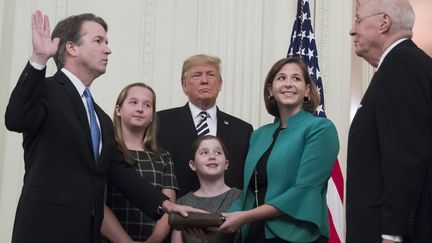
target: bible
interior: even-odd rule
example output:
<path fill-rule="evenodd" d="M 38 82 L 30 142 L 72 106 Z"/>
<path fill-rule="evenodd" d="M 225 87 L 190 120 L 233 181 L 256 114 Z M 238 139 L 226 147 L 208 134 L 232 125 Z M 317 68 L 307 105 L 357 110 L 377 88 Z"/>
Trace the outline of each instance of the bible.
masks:
<path fill-rule="evenodd" d="M 172 228 L 177 230 L 181 230 L 187 228 L 197 228 L 206 229 L 209 227 L 217 227 L 221 225 L 226 219 L 219 213 L 197 213 L 189 212 L 188 217 L 184 217 L 177 213 L 169 213 L 169 223 Z"/>

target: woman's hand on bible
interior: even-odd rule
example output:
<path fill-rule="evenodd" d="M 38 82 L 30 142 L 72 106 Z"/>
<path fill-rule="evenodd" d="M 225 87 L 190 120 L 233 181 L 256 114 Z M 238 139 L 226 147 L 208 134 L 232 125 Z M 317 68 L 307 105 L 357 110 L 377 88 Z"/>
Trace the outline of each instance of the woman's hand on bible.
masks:
<path fill-rule="evenodd" d="M 236 211 L 238 212 L 226 213 L 222 213 L 222 215 L 225 219 L 225 222 L 216 230 L 223 233 L 234 233 L 240 226 L 246 222 L 244 218 L 245 214 L 244 211 Z"/>

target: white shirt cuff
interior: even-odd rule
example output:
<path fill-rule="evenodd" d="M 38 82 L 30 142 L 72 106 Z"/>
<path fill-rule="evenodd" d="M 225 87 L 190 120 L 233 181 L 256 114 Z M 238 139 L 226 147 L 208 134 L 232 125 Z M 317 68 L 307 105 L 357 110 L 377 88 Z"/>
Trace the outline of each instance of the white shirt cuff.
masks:
<path fill-rule="evenodd" d="M 382 236 L 382 239 L 395 241 L 396 242 L 403 242 L 403 240 L 402 236 L 393 235 L 389 235 L 384 234 L 380 235 Z"/>
<path fill-rule="evenodd" d="M 34 68 L 38 70 L 41 70 L 45 68 L 45 65 L 43 65 L 33 62 L 30 60 L 29 61 L 30 65 Z"/>

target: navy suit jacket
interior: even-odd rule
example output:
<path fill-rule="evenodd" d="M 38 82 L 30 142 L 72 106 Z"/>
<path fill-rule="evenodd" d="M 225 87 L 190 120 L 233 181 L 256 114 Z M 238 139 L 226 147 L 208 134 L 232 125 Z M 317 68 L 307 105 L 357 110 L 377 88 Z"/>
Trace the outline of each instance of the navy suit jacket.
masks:
<path fill-rule="evenodd" d="M 103 201 L 104 189 L 107 177 L 145 212 L 151 217 L 157 217 L 156 212 L 157 207 L 166 197 L 152 187 L 149 182 L 145 182 L 123 161 L 123 157 L 115 144 L 111 119 L 95 102 L 94 106 L 100 123 L 102 139 L 102 147 L 98 161 L 95 161 L 91 146 L 91 137 L 87 114 L 79 93 L 64 73 L 59 70 L 53 77 L 45 78 L 45 70 L 36 70 L 28 63 L 11 95 L 5 116 L 5 122 L 8 130 L 23 133 L 23 140 L 25 171 L 23 187 L 17 208 L 12 239 L 14 243 L 38 242 L 43 243 L 74 242 L 99 242 L 101 224 L 103 217 Z"/>
<path fill-rule="evenodd" d="M 180 197 L 190 191 L 198 190 L 199 184 L 196 174 L 189 167 L 188 163 L 191 158 L 191 146 L 198 136 L 197 135 L 194 122 L 188 104 L 184 106 L 165 110 L 158 112 L 159 126 L 159 141 L 162 147 L 170 152 L 175 166 L 177 179 L 180 190 L 176 196 Z M 228 152 L 229 167 L 225 175 L 225 181 L 230 187 L 242 188 L 243 170 L 245 160 L 249 145 L 249 139 L 253 130 L 252 125 L 240 119 L 223 112 L 217 109 L 217 135 L 224 143 L 227 148 Z"/>
<path fill-rule="evenodd" d="M 398 235 L 403 236 L 405 242 L 432 242 L 432 176 L 431 172 L 432 160 L 432 59 L 415 45 L 411 40 L 405 40 L 390 51 L 373 77 L 352 122 L 349 133 L 347 161 L 347 194 L 346 205 L 347 227 L 347 243 L 381 242 L 381 234 Z"/>

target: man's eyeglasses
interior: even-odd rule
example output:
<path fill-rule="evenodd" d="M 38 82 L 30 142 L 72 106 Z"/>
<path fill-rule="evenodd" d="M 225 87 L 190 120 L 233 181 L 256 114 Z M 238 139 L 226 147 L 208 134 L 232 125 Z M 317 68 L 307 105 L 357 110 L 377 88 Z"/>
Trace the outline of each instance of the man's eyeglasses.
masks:
<path fill-rule="evenodd" d="M 359 17 L 357 16 L 353 18 L 355 19 L 353 19 L 355 24 L 357 25 L 362 21 L 367 18 L 375 16 L 386 13 L 384 12 L 380 12 L 378 13 L 377 13 L 369 15 L 363 17 Z"/>

